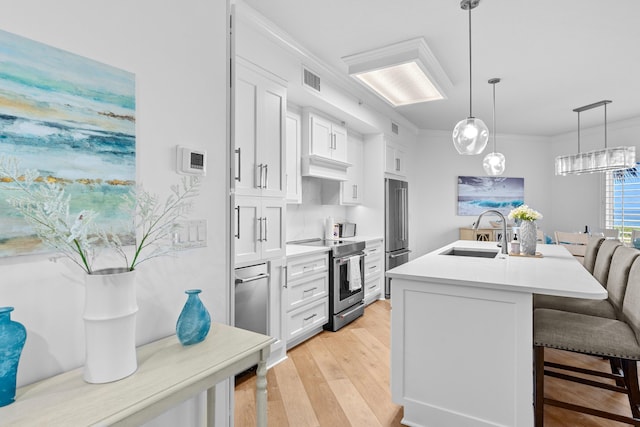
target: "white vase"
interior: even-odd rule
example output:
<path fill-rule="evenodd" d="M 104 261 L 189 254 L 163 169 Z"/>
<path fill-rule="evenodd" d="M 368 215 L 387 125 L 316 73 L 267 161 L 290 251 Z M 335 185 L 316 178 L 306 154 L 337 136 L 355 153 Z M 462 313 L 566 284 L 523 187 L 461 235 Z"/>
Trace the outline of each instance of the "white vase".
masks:
<path fill-rule="evenodd" d="M 130 375 L 136 371 L 137 367 L 136 344 L 135 338 L 137 305 L 135 272 L 124 268 L 99 270 L 86 276 L 84 320 L 86 343 L 86 356 L 84 368 L 84 380 L 89 383 L 104 383 L 116 381 Z"/>
<path fill-rule="evenodd" d="M 519 230 L 519 236 L 521 253 L 527 255 L 533 256 L 536 252 L 537 238 L 537 229 L 535 221 L 529 221 L 523 220 L 520 225 Z"/>

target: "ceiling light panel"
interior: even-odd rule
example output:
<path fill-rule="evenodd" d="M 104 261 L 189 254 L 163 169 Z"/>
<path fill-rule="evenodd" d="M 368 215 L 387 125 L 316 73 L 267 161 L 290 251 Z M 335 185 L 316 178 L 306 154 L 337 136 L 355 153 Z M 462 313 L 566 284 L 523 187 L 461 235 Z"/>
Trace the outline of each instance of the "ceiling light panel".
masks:
<path fill-rule="evenodd" d="M 349 67 L 349 74 L 393 106 L 398 106 L 443 99 L 446 99 L 446 91 L 451 89 L 453 85 L 434 56 L 423 38 L 416 38 L 377 49 L 348 56 L 342 58 Z"/>
<path fill-rule="evenodd" d="M 403 64 L 397 65 L 377 70 L 356 74 L 355 76 L 394 106 L 398 106 L 443 99 L 443 95 L 439 92 L 415 61 Z"/>

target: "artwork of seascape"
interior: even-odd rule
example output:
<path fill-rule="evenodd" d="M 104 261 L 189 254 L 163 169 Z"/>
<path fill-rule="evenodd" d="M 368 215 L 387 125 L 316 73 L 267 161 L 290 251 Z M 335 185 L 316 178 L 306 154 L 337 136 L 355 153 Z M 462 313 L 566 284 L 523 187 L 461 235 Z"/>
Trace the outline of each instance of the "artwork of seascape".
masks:
<path fill-rule="evenodd" d="M 524 178 L 500 177 L 476 176 L 458 176 L 458 215 L 465 216 L 475 216 L 489 209 L 494 209 L 500 212 L 506 216 L 512 209 L 521 205 L 524 203 Z"/>
<path fill-rule="evenodd" d="M 124 242 L 134 243 L 135 237 L 130 214 L 119 210 L 121 195 L 129 191 L 135 180 L 135 74 L 9 33 L 0 30 L 0 156 L 17 157 L 23 169 L 36 169 L 48 180 L 60 183 L 71 197 L 70 210 L 71 216 L 87 208 L 99 212 L 97 222 L 121 236 Z M 11 183 L 0 182 L 0 257 L 47 251 L 20 215 L 5 201 L 9 196 Z"/>

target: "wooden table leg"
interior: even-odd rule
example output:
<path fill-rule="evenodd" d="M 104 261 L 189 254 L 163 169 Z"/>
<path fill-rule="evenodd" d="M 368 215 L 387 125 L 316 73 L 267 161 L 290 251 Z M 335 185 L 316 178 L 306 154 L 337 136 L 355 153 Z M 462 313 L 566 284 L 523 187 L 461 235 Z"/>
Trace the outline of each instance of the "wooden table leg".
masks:
<path fill-rule="evenodd" d="M 257 366 L 256 376 L 256 415 L 257 427 L 267 427 L 267 399 L 266 358 L 264 352 L 261 352 L 261 358 Z"/>

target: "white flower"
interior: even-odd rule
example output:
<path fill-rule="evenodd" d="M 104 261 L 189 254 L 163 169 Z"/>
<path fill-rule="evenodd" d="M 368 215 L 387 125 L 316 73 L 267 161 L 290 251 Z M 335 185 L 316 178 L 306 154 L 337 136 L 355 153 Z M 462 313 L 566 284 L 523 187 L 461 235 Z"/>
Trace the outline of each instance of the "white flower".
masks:
<path fill-rule="evenodd" d="M 544 218 L 542 214 L 532 209 L 528 206 L 524 204 L 510 211 L 508 215 L 509 219 L 529 221 L 533 221 Z"/>

